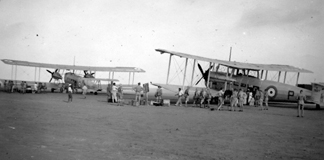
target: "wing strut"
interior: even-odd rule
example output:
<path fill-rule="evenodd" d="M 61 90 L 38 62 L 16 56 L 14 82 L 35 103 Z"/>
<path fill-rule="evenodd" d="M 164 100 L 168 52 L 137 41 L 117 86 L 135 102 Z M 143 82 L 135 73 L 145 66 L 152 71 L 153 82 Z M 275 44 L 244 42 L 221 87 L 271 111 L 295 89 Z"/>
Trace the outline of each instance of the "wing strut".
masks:
<path fill-rule="evenodd" d="M 183 80 L 182 89 L 184 89 L 184 85 L 186 76 L 186 72 L 187 68 L 188 58 L 186 58 L 185 65 L 184 75 Z"/>
<path fill-rule="evenodd" d="M 194 59 L 193 69 L 192 72 L 191 85 L 192 87 L 193 85 L 193 81 L 195 69 L 196 61 L 196 59 Z"/>
<path fill-rule="evenodd" d="M 168 70 L 167 77 L 166 84 L 168 84 L 169 76 L 170 71 L 171 61 L 172 54 L 170 54 L 169 61 Z"/>
<path fill-rule="evenodd" d="M 135 72 L 133 72 L 133 76 L 132 85 L 134 85 L 134 82 Z"/>
<path fill-rule="evenodd" d="M 35 66 L 35 75 L 34 80 L 36 83 L 36 76 L 37 68 Z"/>
<path fill-rule="evenodd" d="M 212 66 L 212 62 L 210 62 L 210 65 L 208 71 L 207 83 L 206 87 L 209 88 L 210 77 L 210 73 Z"/>
<path fill-rule="evenodd" d="M 296 85 L 297 87 L 298 83 L 300 73 L 299 71 L 297 75 Z"/>
<path fill-rule="evenodd" d="M 131 72 L 129 72 L 129 78 L 128 85 L 130 85 Z"/>

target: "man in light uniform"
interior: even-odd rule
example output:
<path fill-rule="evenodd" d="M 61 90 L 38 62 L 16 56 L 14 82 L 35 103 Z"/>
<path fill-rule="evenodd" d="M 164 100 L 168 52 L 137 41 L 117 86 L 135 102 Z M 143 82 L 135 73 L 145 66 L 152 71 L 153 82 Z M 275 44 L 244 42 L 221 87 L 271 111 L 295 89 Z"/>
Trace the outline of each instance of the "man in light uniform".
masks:
<path fill-rule="evenodd" d="M 231 111 L 235 111 L 237 107 L 238 101 L 238 97 L 237 99 L 238 93 L 236 89 L 235 88 L 231 97 L 231 105 L 230 103 L 231 107 Z"/>
<path fill-rule="evenodd" d="M 189 91 L 190 87 L 188 85 L 187 88 L 184 93 L 185 103 L 185 107 L 187 107 L 187 104 L 189 100 Z"/>
<path fill-rule="evenodd" d="M 118 88 L 114 82 L 112 86 L 112 92 L 111 90 L 112 94 L 112 102 L 113 104 L 115 100 L 116 104 L 118 102 L 117 95 L 117 90 Z"/>
<path fill-rule="evenodd" d="M 224 97 L 223 99 L 224 93 L 224 91 L 222 87 L 218 94 L 219 98 L 218 96 L 218 100 L 219 106 L 217 110 L 220 110 L 224 102 Z"/>
<path fill-rule="evenodd" d="M 238 96 L 238 100 L 239 108 L 240 106 L 239 112 L 243 112 L 244 100 L 244 93 L 241 88 L 240 90 L 239 88 Z"/>
<path fill-rule="evenodd" d="M 84 84 L 82 88 L 82 93 L 84 97 L 85 100 L 86 98 L 87 88 L 88 87 Z"/>
<path fill-rule="evenodd" d="M 36 83 L 35 81 L 34 88 L 34 92 L 32 93 L 37 93 L 38 87 L 37 81 Z"/>
<path fill-rule="evenodd" d="M 133 89 L 135 92 L 135 100 L 136 102 L 140 102 L 141 96 L 141 92 L 143 91 L 143 87 L 141 87 L 141 83 L 139 81 L 138 86 L 134 87 Z"/>
<path fill-rule="evenodd" d="M 305 95 L 303 94 L 303 90 L 300 90 L 300 94 L 298 95 L 297 96 L 298 104 L 297 102 L 298 108 L 297 113 L 298 113 L 297 117 L 301 117 L 299 116 L 303 117 L 304 115 L 304 102 L 306 99 Z"/>
<path fill-rule="evenodd" d="M 178 99 L 175 105 L 176 106 L 178 106 L 180 104 L 181 107 L 182 105 L 182 98 L 184 93 L 183 92 L 181 88 L 177 89 L 179 90 L 177 94 L 175 95 L 178 96 Z"/>
<path fill-rule="evenodd" d="M 199 102 L 199 92 L 197 87 L 194 93 L 193 100 L 193 105 L 197 107 L 197 106 Z"/>
<path fill-rule="evenodd" d="M 70 101 L 71 103 L 73 98 L 72 95 L 72 88 L 71 84 L 69 84 L 68 89 L 68 104 Z"/>

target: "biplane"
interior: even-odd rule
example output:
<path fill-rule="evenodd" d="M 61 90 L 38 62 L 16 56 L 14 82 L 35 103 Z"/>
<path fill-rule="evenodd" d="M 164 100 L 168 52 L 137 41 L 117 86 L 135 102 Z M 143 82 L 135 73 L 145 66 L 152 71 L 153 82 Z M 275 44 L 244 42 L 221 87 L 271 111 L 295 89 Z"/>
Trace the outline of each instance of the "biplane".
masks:
<path fill-rule="evenodd" d="M 114 82 L 118 81 L 118 79 L 114 79 L 114 73 L 119 72 L 124 72 L 129 73 L 129 84 L 131 77 L 131 73 L 133 73 L 133 84 L 134 82 L 135 73 L 145 72 L 144 70 L 139 68 L 133 67 L 106 67 L 84 66 L 67 65 L 55 64 L 41 63 L 24 61 L 4 59 L 2 59 L 2 62 L 9 65 L 12 65 L 12 74 L 13 72 L 13 67 L 16 67 L 15 72 L 15 77 L 14 81 L 17 88 L 19 81 L 16 80 L 17 66 L 35 67 L 35 83 L 36 81 L 36 72 L 38 67 L 38 83 L 40 79 L 40 68 L 48 68 L 45 70 L 51 74 L 51 78 L 46 86 L 52 90 L 50 91 L 58 90 L 62 92 L 68 84 L 71 84 L 73 89 L 80 89 L 83 85 L 87 85 L 88 91 L 97 94 L 98 91 L 102 91 L 107 89 L 101 85 L 101 81 Z M 108 78 L 95 78 L 95 72 L 109 72 Z M 83 71 L 84 75 L 77 74 L 76 75 L 75 71 Z M 47 69 L 55 69 L 53 72 Z M 64 76 L 63 78 L 62 73 Z"/>
<path fill-rule="evenodd" d="M 193 86 L 193 81 L 196 62 L 202 76 L 196 83 L 196 86 L 203 79 L 206 87 L 210 88 L 210 90 L 217 94 L 221 87 L 227 89 L 232 88 L 254 91 L 258 89 L 268 92 L 270 102 L 271 101 L 281 101 L 296 102 L 296 96 L 302 89 L 306 96 L 307 102 L 315 103 L 317 109 L 324 103 L 318 103 L 317 99 L 314 95 L 315 90 L 313 86 L 317 85 L 317 89 L 323 85 L 316 84 L 298 84 L 300 73 L 313 73 L 312 71 L 288 65 L 268 64 L 263 64 L 245 63 L 232 61 L 228 61 L 209 58 L 194 55 L 162 49 L 156 49 L 156 51 L 162 54 L 169 54 L 169 63 L 166 84 L 161 84 L 153 83 L 154 85 L 162 87 L 169 90 L 174 90 L 178 88 L 167 83 L 168 82 L 170 71 L 170 66 L 173 55 L 181 58 L 185 58 L 185 65 L 183 77 L 183 84 L 177 87 L 185 86 L 184 82 L 185 82 L 188 59 L 193 59 L 193 66 L 191 81 L 191 86 Z M 286 83 L 286 77 L 288 72 L 298 73 L 295 85 L 293 85 Z M 268 77 L 268 72 L 278 72 L 278 80 L 270 80 Z M 209 64 L 208 68 L 205 72 L 197 61 L 208 62 Z M 225 67 L 227 71 L 225 72 L 219 70 L 220 67 Z M 320 91 L 323 96 L 324 86 Z M 281 77 L 283 72 L 285 77 Z M 283 82 L 279 81 L 283 79 Z M 318 94 L 316 94 L 319 98 Z"/>

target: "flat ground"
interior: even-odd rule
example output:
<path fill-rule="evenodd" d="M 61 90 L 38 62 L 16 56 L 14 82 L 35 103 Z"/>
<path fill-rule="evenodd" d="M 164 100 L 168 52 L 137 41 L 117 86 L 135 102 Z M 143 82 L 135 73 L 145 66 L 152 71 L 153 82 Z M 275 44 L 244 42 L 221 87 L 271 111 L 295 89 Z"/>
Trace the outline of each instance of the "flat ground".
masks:
<path fill-rule="evenodd" d="M 127 105 L 123 106 L 117 106 L 113 104 L 107 104 L 105 95 L 88 95 L 87 99 L 82 99 L 80 95 L 74 95 L 73 103 L 67 103 L 67 95 L 58 93 L 32 94 L 4 93 L 0 91 L 0 159 L 52 159 L 69 160 L 78 159 L 82 160 L 97 159 L 136 159 L 140 160 L 153 159 L 161 160 L 178 159 L 302 159 L 324 159 L 324 110 L 313 110 L 313 105 L 305 111 L 305 118 L 296 118 L 296 110 L 293 106 L 272 107 L 267 111 L 261 111 L 254 107 L 245 107 L 244 112 L 217 111 L 190 107 L 178 107 L 174 106 L 168 107 L 144 106 L 135 107 Z"/>

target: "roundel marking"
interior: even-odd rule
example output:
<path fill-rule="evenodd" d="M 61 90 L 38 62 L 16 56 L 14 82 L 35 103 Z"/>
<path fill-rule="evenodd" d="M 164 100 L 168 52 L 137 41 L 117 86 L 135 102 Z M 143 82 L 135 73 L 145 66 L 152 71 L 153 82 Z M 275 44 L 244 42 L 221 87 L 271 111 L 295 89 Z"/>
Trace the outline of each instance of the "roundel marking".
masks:
<path fill-rule="evenodd" d="M 268 93 L 269 98 L 273 99 L 274 98 L 276 97 L 277 93 L 277 88 L 274 86 L 268 86 L 270 87 L 266 87 L 268 88 L 266 89 Z"/>

